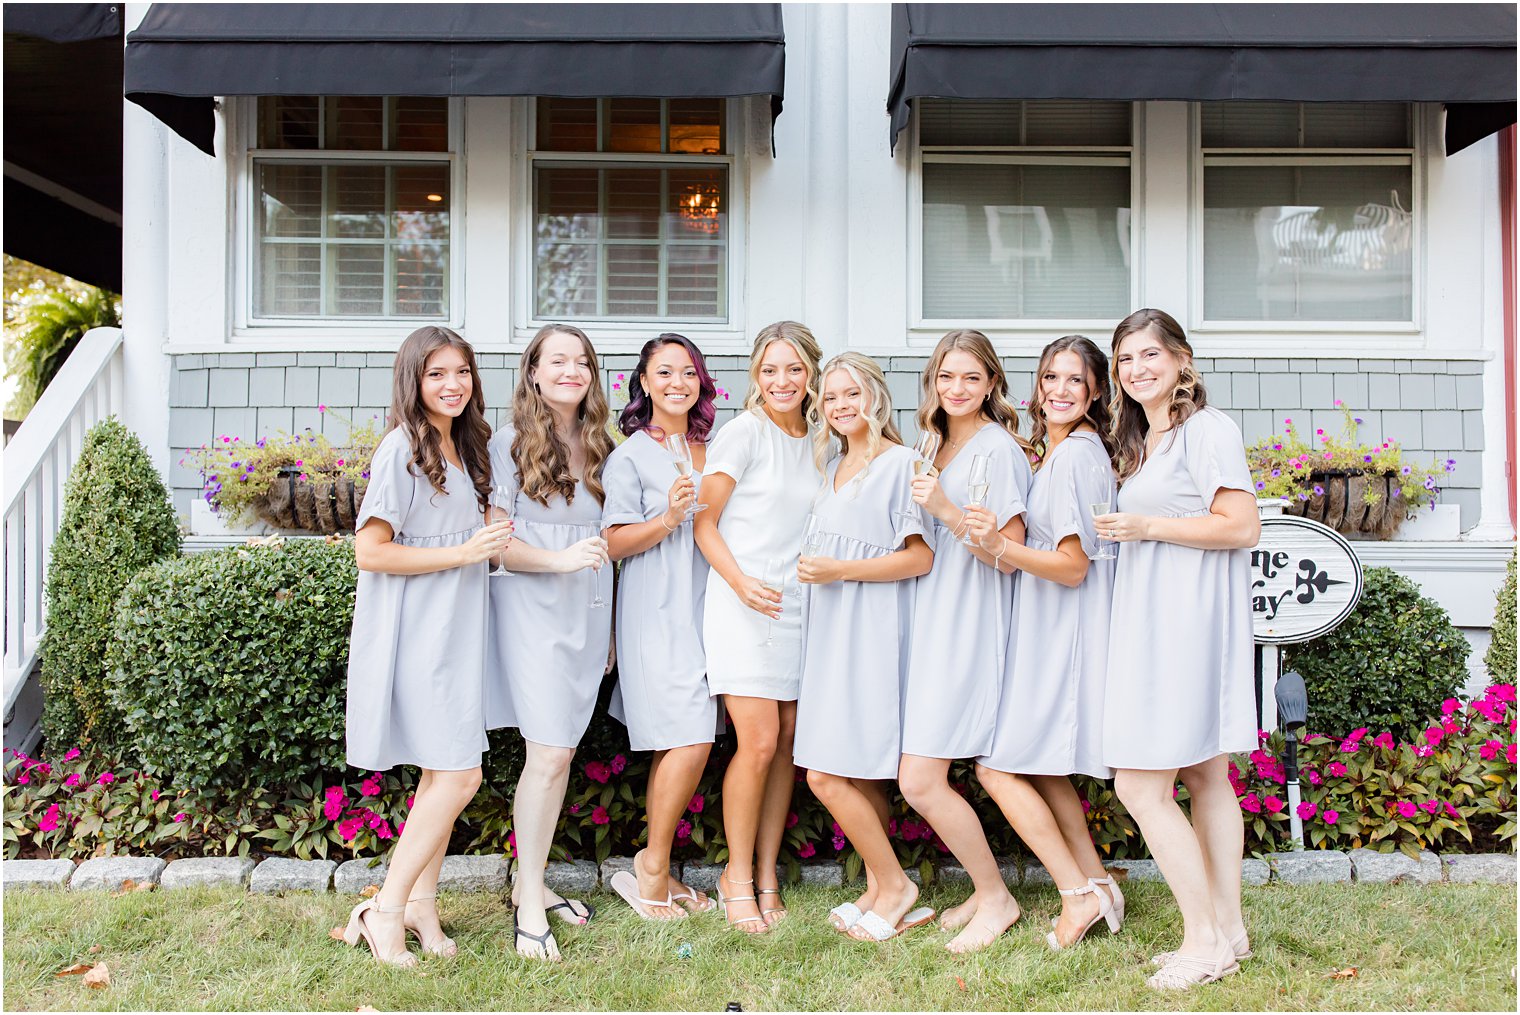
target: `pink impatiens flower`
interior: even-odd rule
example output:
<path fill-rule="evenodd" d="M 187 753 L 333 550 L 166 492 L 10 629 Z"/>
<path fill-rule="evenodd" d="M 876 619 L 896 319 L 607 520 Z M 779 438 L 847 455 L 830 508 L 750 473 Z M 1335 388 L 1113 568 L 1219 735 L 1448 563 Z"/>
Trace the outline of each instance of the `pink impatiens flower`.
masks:
<path fill-rule="evenodd" d="M 342 788 L 338 786 L 332 786 L 325 791 L 325 801 L 323 811 L 325 818 L 331 822 L 341 817 L 343 810 L 347 807 L 348 800 Z"/>
<path fill-rule="evenodd" d="M 1415 817 L 1419 811 L 1417 807 L 1412 801 L 1399 801 L 1396 808 L 1400 816 L 1407 819 Z"/>
<path fill-rule="evenodd" d="M 174 814 L 173 820 L 177 823 L 182 823 L 188 819 L 188 814 L 182 811 Z"/>
<path fill-rule="evenodd" d="M 622 773 L 626 767 L 627 759 L 621 754 L 615 755 L 610 764 L 611 773 L 615 775 Z"/>
<path fill-rule="evenodd" d="M 600 784 L 606 784 L 611 774 L 609 767 L 604 763 L 600 761 L 591 761 L 585 767 L 585 773 L 588 778 L 593 781 Z"/>
<path fill-rule="evenodd" d="M 600 825 L 605 825 L 609 823 L 610 817 L 608 812 L 605 807 L 598 805 L 593 809 L 591 817 L 593 824 Z"/>
<path fill-rule="evenodd" d="M 1314 802 L 1304 801 L 1299 804 L 1296 809 L 1297 816 L 1302 820 L 1307 820 L 1313 818 L 1317 812 L 1317 806 Z"/>
<path fill-rule="evenodd" d="M 38 831 L 43 832 L 49 832 L 57 829 L 59 825 L 60 816 L 60 809 L 58 803 L 53 803 L 47 810 L 38 823 Z"/>
<path fill-rule="evenodd" d="M 812 842 L 807 842 L 797 849 L 797 857 L 805 859 L 814 856 L 816 852 L 816 848 Z"/>
<path fill-rule="evenodd" d="M 383 777 L 381 773 L 374 773 L 372 776 L 364 780 L 361 784 L 361 797 L 367 798 L 379 795 L 383 782 Z"/>
<path fill-rule="evenodd" d="M 687 808 L 688 812 L 695 814 L 702 813 L 705 806 L 705 797 L 701 794 L 695 794 L 691 799 Z"/>
<path fill-rule="evenodd" d="M 1338 823 L 1340 815 L 1337 810 L 1327 809 L 1322 812 L 1321 817 L 1325 824 L 1330 825 L 1334 825 Z"/>
<path fill-rule="evenodd" d="M 1432 799 L 1423 802 L 1418 806 L 1428 814 L 1435 815 L 1440 809 L 1440 802 L 1436 800 Z"/>
<path fill-rule="evenodd" d="M 1388 732 L 1384 732 L 1373 739 L 1374 745 L 1385 750 L 1392 750 L 1395 746 L 1395 742 L 1392 734 Z"/>
<path fill-rule="evenodd" d="M 1346 776 L 1347 771 L 1346 765 L 1338 761 L 1333 761 L 1326 765 L 1326 773 L 1334 777 Z"/>
<path fill-rule="evenodd" d="M 794 827 L 798 824 L 799 818 L 798 814 L 795 812 L 789 812 L 786 819 L 785 826 L 788 829 Z"/>
<path fill-rule="evenodd" d="M 103 772 L 96 780 L 97 784 L 102 785 L 109 785 L 115 781 L 115 776 L 110 772 Z"/>
<path fill-rule="evenodd" d="M 683 819 L 678 822 L 675 831 L 675 841 L 679 844 L 683 844 L 689 841 L 693 827 L 690 821 Z"/>
<path fill-rule="evenodd" d="M 1242 810 L 1251 813 L 1260 813 L 1262 808 L 1261 802 L 1255 793 L 1249 793 L 1239 801 Z"/>
<path fill-rule="evenodd" d="M 1433 726 L 1428 728 L 1424 731 L 1424 735 L 1429 745 L 1433 747 L 1438 747 L 1446 734 L 1442 728 L 1437 726 Z"/>
<path fill-rule="evenodd" d="M 1496 739 L 1488 739 L 1479 750 L 1480 757 L 1485 760 L 1489 760 L 1497 756 L 1504 747 L 1503 743 Z"/>
<path fill-rule="evenodd" d="M 72 773 L 64 779 L 64 786 L 70 788 L 80 785 L 84 780 L 84 776 L 78 773 Z"/>
<path fill-rule="evenodd" d="M 1448 698 L 1442 701 L 1441 709 L 1443 716 L 1448 716 L 1460 710 L 1461 704 L 1459 700 L 1455 698 Z"/>
<path fill-rule="evenodd" d="M 150 799 L 155 802 L 159 800 L 161 793 L 158 789 L 153 789 L 155 790 L 150 791 Z"/>
<path fill-rule="evenodd" d="M 1282 811 L 1286 802 L 1275 796 L 1268 796 L 1263 801 L 1263 806 L 1268 813 L 1277 813 Z"/>
<path fill-rule="evenodd" d="M 82 752 L 77 748 L 71 748 L 64 754 L 64 761 L 69 762 L 74 760 L 80 756 Z"/>

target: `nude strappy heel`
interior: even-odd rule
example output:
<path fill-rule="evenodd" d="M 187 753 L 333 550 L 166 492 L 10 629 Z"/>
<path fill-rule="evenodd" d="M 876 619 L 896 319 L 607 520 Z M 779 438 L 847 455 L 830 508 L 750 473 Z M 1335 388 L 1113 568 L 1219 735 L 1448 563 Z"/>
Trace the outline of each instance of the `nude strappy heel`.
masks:
<path fill-rule="evenodd" d="M 740 882 L 730 879 L 726 867 L 717 884 L 718 903 L 723 907 L 725 920 L 731 927 L 746 923 L 759 923 L 766 929 L 754 933 L 763 933 L 769 930 L 769 926 L 764 920 L 762 916 L 747 916 L 734 919 L 730 916 L 727 907 L 730 903 L 749 901 L 758 903 L 756 896 L 752 894 L 748 896 L 725 896 L 722 887 L 723 880 L 728 880 L 731 885 L 754 885 L 753 879 L 744 882 Z"/>
<path fill-rule="evenodd" d="M 1125 899 L 1115 880 L 1111 875 L 1099 878 L 1089 878 L 1089 884 L 1105 887 L 1110 898 L 1111 910 L 1106 918 L 1111 934 L 1117 934 L 1122 926 L 1125 914 Z"/>
<path fill-rule="evenodd" d="M 1046 934 L 1046 941 L 1051 950 L 1061 950 L 1074 946 L 1084 938 L 1090 929 L 1100 921 L 1110 918 L 1112 908 L 1111 903 L 1106 893 L 1100 891 L 1090 878 L 1088 883 L 1073 889 L 1057 889 L 1060 895 L 1070 897 L 1082 895 L 1094 895 L 1098 904 L 1098 911 L 1079 932 L 1073 940 L 1065 945 L 1061 944 L 1054 930 Z"/>
<path fill-rule="evenodd" d="M 416 928 L 406 925 L 407 932 L 417 937 L 419 944 L 426 953 L 437 957 L 450 958 L 455 957 L 458 951 L 456 942 L 451 937 L 443 936 L 442 941 L 431 946 L 424 943 L 420 932 Z M 409 898 L 406 904 L 436 900 L 436 894 Z"/>
<path fill-rule="evenodd" d="M 353 908 L 343 934 L 344 943 L 356 948 L 362 941 L 367 944 L 374 958 L 385 964 L 402 968 L 414 968 L 418 963 L 416 957 L 404 948 L 398 955 L 382 956 L 377 949 L 374 938 L 364 918 L 365 914 L 371 910 L 381 913 L 404 913 L 405 907 L 384 907 L 376 905 L 376 899 L 365 899 Z"/>

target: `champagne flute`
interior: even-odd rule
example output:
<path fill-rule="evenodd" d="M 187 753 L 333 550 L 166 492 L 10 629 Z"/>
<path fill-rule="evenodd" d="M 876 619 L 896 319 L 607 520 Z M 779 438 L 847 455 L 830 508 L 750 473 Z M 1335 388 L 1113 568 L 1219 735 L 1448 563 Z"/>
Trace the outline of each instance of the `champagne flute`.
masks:
<path fill-rule="evenodd" d="M 684 434 L 678 433 L 672 433 L 664 441 L 665 447 L 674 458 L 674 466 L 679 475 L 683 477 L 690 476 L 693 470 L 693 463 L 690 449 Z M 707 509 L 708 505 L 700 503 L 694 503 L 687 511 L 686 518 L 688 519 L 694 514 Z"/>
<path fill-rule="evenodd" d="M 968 481 L 968 494 L 970 505 L 980 507 L 985 499 L 990 487 L 988 472 L 989 461 L 986 455 L 974 455 L 971 460 Z M 961 536 L 961 542 L 967 546 L 974 546 L 969 529 Z"/>
<path fill-rule="evenodd" d="M 511 520 L 515 492 L 512 487 L 504 485 L 496 485 L 493 489 L 490 499 L 491 506 L 497 509 L 502 515 L 495 520 Z M 508 571 L 499 561 L 493 558 L 491 567 L 487 573 L 491 576 L 514 576 L 513 572 Z"/>
<path fill-rule="evenodd" d="M 815 556 L 821 551 L 823 540 L 823 533 L 820 520 L 816 513 L 809 513 L 805 520 L 802 548 L 803 556 Z"/>
<path fill-rule="evenodd" d="M 941 444 L 941 437 L 931 430 L 921 430 L 913 450 L 914 454 L 912 468 L 914 477 L 928 474 L 934 469 L 933 464 Z M 896 512 L 899 523 L 912 524 L 918 516 L 916 511 L 909 510 Z"/>
<path fill-rule="evenodd" d="M 764 587 L 768 590 L 780 595 L 784 592 L 785 570 L 785 561 L 780 558 L 769 558 L 766 562 L 761 580 Z M 767 613 L 767 636 L 764 645 L 769 648 L 774 646 L 773 635 L 773 621 Z"/>
<path fill-rule="evenodd" d="M 592 577 L 593 589 L 593 597 L 588 604 L 590 608 L 604 608 L 606 604 L 600 593 L 599 568 L 592 567 L 588 569 Z M 597 525 L 587 525 L 591 535 L 596 537 L 601 532 Z"/>
<path fill-rule="evenodd" d="M 1090 510 L 1093 518 L 1112 513 L 1114 509 L 1112 490 L 1112 469 L 1104 464 L 1091 466 L 1096 488 L 1110 491 L 1106 499 L 1090 502 Z M 1098 560 L 1115 559 L 1117 555 L 1117 544 L 1100 538 L 1096 542 L 1096 550 L 1091 559 Z"/>

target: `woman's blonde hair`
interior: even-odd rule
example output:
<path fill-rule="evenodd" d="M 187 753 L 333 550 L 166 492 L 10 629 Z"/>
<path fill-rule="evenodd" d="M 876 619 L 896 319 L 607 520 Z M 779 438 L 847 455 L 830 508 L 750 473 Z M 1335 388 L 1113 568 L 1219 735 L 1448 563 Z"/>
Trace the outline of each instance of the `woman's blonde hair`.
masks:
<path fill-rule="evenodd" d="M 786 342 L 803 362 L 807 374 L 801 409 L 805 423 L 811 429 L 820 426 L 818 413 L 821 349 L 815 337 L 805 325 L 791 321 L 780 321 L 766 326 L 758 333 L 752 349 L 749 370 L 749 386 L 744 402 L 744 410 L 756 412 L 763 411 L 764 400 L 759 384 L 761 364 L 765 352 L 772 343 L 778 341 Z"/>
<path fill-rule="evenodd" d="M 866 446 L 866 464 L 859 475 L 864 476 L 876 454 L 883 438 L 894 444 L 903 444 L 901 436 L 893 420 L 891 397 L 884 374 L 874 359 L 858 352 L 849 351 L 833 357 L 820 371 L 819 387 L 821 392 L 831 372 L 843 371 L 862 389 L 867 401 L 865 420 L 867 427 Z M 849 452 L 849 439 L 843 434 L 835 431 L 820 407 L 823 424 L 814 435 L 814 460 L 820 472 L 824 472 L 832 440 L 838 437 L 843 455 Z"/>
<path fill-rule="evenodd" d="M 1193 366 L 1193 351 L 1180 324 L 1170 315 L 1157 309 L 1143 308 L 1132 313 L 1116 327 L 1111 346 L 1111 372 L 1113 387 L 1111 406 L 1112 424 L 1112 446 L 1117 474 L 1121 483 L 1136 473 L 1144 462 L 1146 440 L 1150 425 L 1142 405 L 1125 392 L 1118 378 L 1118 353 L 1124 338 L 1152 327 L 1164 347 L 1181 361 L 1179 377 L 1169 399 L 1170 440 L 1174 440 L 1178 428 L 1195 413 L 1207 406 L 1205 386 Z"/>
<path fill-rule="evenodd" d="M 929 430 L 948 441 L 948 417 L 940 404 L 937 391 L 936 378 L 946 356 L 953 351 L 966 352 L 978 360 L 987 372 L 993 386 L 980 411 L 1006 430 L 1028 454 L 1032 451 L 1031 445 L 1019 432 L 1018 412 L 1008 397 L 1007 377 L 990 341 L 982 332 L 968 329 L 959 329 L 947 333 L 936 346 L 922 374 L 922 400 L 915 417 L 920 431 Z"/>
<path fill-rule="evenodd" d="M 555 493 L 562 495 L 568 504 L 574 500 L 576 480 L 571 470 L 571 448 L 556 430 L 554 413 L 540 395 L 533 377 L 544 341 L 558 332 L 578 338 L 589 361 L 591 382 L 577 410 L 584 463 L 583 482 L 599 504 L 605 500 L 600 470 L 615 446 L 608 430 L 609 409 L 601 383 L 597 354 L 585 332 L 574 326 L 550 323 L 539 330 L 522 354 L 512 406 L 514 433 L 511 451 L 522 493 L 544 506 Z"/>

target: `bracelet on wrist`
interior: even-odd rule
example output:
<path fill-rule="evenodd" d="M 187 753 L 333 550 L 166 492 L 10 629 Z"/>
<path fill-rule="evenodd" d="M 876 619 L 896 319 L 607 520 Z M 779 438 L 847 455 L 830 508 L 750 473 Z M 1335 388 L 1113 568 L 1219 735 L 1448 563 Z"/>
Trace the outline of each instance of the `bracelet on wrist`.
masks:
<path fill-rule="evenodd" d="M 676 529 L 665 522 L 668 511 L 663 513 L 658 517 L 662 524 L 666 529 L 668 533 L 673 533 Z"/>

